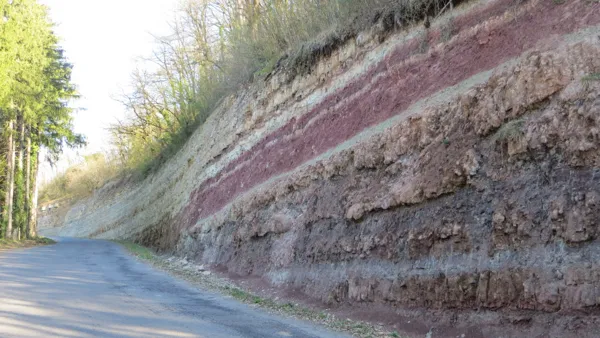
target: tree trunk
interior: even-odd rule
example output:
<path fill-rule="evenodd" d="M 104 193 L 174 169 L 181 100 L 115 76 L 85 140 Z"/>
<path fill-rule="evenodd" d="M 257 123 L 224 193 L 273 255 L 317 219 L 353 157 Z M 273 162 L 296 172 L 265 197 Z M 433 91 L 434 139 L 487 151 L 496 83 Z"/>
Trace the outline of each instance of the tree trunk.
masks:
<path fill-rule="evenodd" d="M 14 210 L 13 213 L 14 222 L 13 237 L 19 240 L 23 237 L 25 228 L 26 218 L 24 215 L 25 211 L 24 202 L 24 197 L 25 193 L 23 185 L 24 185 L 24 171 L 25 129 L 25 124 L 24 117 L 22 114 L 18 120 L 19 139 L 18 148 L 18 166 L 17 170 L 18 178 L 13 181 L 17 184 L 16 189 L 16 201 L 13 202 L 16 209 L 16 215 Z"/>
<path fill-rule="evenodd" d="M 25 124 L 24 119 L 21 115 L 21 117 L 19 120 L 19 137 L 18 164 L 18 168 L 21 172 L 23 169 L 23 162 L 24 148 Z"/>
<path fill-rule="evenodd" d="M 11 171 L 10 163 L 11 159 L 12 145 L 12 134 L 13 122 L 12 120 L 7 123 L 6 130 L 7 143 L 6 162 L 6 168 L 5 191 L 5 195 L 3 208 L 2 212 L 3 222 L 7 222 L 6 223 L 7 228 L 5 229 L 6 233 L 1 235 L 3 235 L 5 239 L 10 237 L 10 232 L 12 225 L 10 218 L 9 210 L 13 210 L 9 204 L 10 198 Z"/>
<path fill-rule="evenodd" d="M 33 167 L 32 174 L 32 182 L 33 192 L 31 200 L 30 209 L 29 207 L 30 213 L 28 223 L 29 237 L 32 238 L 37 236 L 37 220 L 38 198 L 38 181 L 39 159 L 39 150 L 36 149 L 34 157 L 32 163 Z"/>
<path fill-rule="evenodd" d="M 31 208 L 30 202 L 31 198 L 31 188 L 30 190 L 31 182 L 31 137 L 28 132 L 26 138 L 26 150 L 25 157 L 26 155 L 25 170 L 25 201 L 26 225 L 25 223 L 26 230 L 23 236 L 31 237 L 30 234 L 31 233 L 30 228 Z"/>
<path fill-rule="evenodd" d="M 13 238 L 12 233 L 12 222 L 13 202 L 14 180 L 14 171 L 15 167 L 14 165 L 15 155 L 13 131 L 14 129 L 14 120 L 10 120 L 7 127 L 8 137 L 8 141 L 7 164 L 6 193 L 4 211 L 4 217 L 7 226 L 6 231 L 5 237 L 11 239 Z"/>

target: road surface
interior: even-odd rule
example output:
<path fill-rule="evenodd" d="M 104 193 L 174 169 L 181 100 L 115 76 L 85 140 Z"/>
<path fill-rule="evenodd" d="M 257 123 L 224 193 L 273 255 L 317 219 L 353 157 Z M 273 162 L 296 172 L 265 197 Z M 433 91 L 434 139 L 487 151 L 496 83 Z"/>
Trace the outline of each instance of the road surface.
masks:
<path fill-rule="evenodd" d="M 216 294 L 202 291 L 133 259 L 118 245 L 111 242 L 79 239 L 60 239 L 57 245 L 4 252 L 0 252 L 0 337 L 258 337 L 342 337 L 336 334 L 300 321 L 277 317 Z"/>

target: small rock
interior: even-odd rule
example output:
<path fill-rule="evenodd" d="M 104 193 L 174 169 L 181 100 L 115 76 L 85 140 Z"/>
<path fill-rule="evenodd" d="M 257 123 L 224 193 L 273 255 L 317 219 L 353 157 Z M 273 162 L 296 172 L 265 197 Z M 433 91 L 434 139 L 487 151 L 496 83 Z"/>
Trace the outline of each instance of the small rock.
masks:
<path fill-rule="evenodd" d="M 561 280 L 563 279 L 563 274 L 560 270 L 556 269 L 554 274 L 556 279 Z"/>

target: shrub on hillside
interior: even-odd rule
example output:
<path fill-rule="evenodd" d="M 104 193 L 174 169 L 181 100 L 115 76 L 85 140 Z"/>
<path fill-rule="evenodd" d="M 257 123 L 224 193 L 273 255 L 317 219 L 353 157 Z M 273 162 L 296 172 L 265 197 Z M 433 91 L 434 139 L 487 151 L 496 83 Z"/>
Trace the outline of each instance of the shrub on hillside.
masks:
<path fill-rule="evenodd" d="M 109 181 L 117 176 L 121 171 L 120 166 L 116 158 L 102 153 L 97 153 L 84 157 L 82 163 L 69 167 L 65 172 L 58 175 L 48 183 L 42 187 L 40 195 L 40 202 L 44 203 L 55 200 L 65 198 L 81 198 L 91 195 L 95 190 L 100 188 Z"/>
<path fill-rule="evenodd" d="M 170 36 L 157 38 L 157 47 L 151 58 L 145 60 L 145 69 L 133 73 L 133 91 L 122 97 L 122 102 L 130 113 L 128 117 L 113 126 L 114 142 L 126 167 L 137 170 L 145 176 L 178 151 L 195 129 L 206 120 L 220 100 L 254 79 L 269 76 L 275 68 L 282 69 L 291 77 L 310 72 L 318 60 L 331 54 L 338 46 L 367 28 L 376 25 L 384 32 L 408 26 L 422 20 L 432 18 L 460 1 L 442 0 L 334 0 L 328 1 L 302 0 L 188 0 L 183 3 L 172 24 L 173 31 Z"/>

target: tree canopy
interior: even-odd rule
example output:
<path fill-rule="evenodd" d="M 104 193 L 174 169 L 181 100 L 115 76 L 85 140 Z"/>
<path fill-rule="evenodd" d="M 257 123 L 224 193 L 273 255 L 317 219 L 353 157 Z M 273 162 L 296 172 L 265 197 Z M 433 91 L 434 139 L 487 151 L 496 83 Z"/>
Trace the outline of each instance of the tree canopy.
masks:
<path fill-rule="evenodd" d="M 84 137 L 73 132 L 73 111 L 68 102 L 77 97 L 75 86 L 71 82 L 72 65 L 68 63 L 53 31 L 53 26 L 48 16 L 47 8 L 34 0 L 0 0 L 0 119 L 1 131 L 0 152 L 2 156 L 0 162 L 0 184 L 2 204 L 2 225 L 0 237 L 19 238 L 35 235 L 35 208 L 37 189 L 36 181 L 40 146 L 47 149 L 51 159 L 55 159 L 66 147 L 74 147 L 84 143 Z"/>

